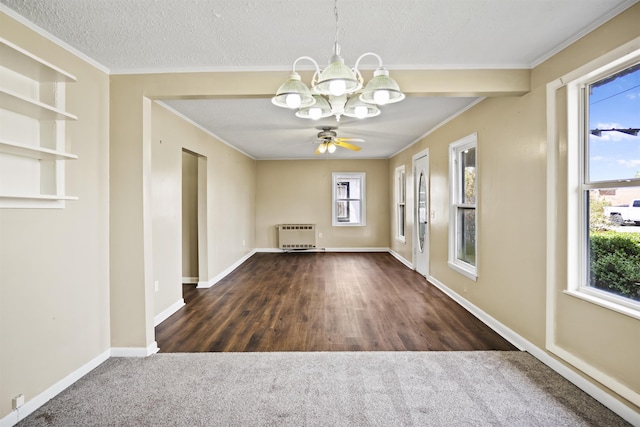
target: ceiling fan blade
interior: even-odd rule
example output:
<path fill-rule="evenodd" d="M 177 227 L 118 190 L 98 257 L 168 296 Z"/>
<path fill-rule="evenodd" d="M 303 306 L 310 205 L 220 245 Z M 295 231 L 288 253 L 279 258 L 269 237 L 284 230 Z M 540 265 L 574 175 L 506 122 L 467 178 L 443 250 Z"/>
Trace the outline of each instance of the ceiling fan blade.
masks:
<path fill-rule="evenodd" d="M 349 142 L 360 142 L 362 143 L 366 141 L 364 139 L 356 138 L 335 138 L 336 141 Z"/>
<path fill-rule="evenodd" d="M 351 150 L 355 151 L 359 151 L 361 148 L 357 146 L 340 140 L 336 140 L 335 142 L 334 140 L 334 145 Z"/>

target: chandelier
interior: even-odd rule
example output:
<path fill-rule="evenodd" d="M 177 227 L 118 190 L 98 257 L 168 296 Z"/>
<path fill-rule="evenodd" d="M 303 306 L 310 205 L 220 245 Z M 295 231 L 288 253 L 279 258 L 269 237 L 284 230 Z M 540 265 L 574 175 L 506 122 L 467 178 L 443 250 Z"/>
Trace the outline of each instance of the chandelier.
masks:
<path fill-rule="evenodd" d="M 272 99 L 272 103 L 277 106 L 292 109 L 297 109 L 296 116 L 316 120 L 334 115 L 339 122 L 341 115 L 349 117 L 360 118 L 374 117 L 380 114 L 379 106 L 399 102 L 405 98 L 396 81 L 389 76 L 388 70 L 384 68 L 380 56 L 372 52 L 363 53 L 357 60 L 353 69 L 348 68 L 340 54 L 340 46 L 338 42 L 339 21 L 338 17 L 337 0 L 334 1 L 334 10 L 336 29 L 334 47 L 334 53 L 326 69 L 320 69 L 317 62 L 309 56 L 303 56 L 296 59 L 293 64 L 293 68 L 288 80 L 280 86 L 276 94 Z M 378 68 L 374 71 L 372 79 L 365 85 L 364 80 L 359 70 L 360 61 L 367 56 L 375 56 L 378 60 Z M 311 89 L 303 82 L 300 76 L 296 71 L 296 64 L 302 60 L 308 60 L 314 64 L 315 70 L 311 82 Z"/>

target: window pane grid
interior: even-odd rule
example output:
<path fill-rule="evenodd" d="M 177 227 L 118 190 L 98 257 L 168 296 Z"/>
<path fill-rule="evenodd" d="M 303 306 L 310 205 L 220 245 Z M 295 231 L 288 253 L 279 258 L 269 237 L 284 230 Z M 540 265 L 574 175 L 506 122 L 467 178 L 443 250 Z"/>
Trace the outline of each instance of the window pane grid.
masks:
<path fill-rule="evenodd" d="M 449 254 L 449 266 L 475 281 L 477 277 L 477 229 L 477 157 L 477 137 L 475 133 L 450 145 L 450 184 L 451 192 L 450 207 Z"/>
<path fill-rule="evenodd" d="M 640 137 L 638 133 L 640 117 L 632 112 L 638 110 L 640 102 L 634 101 L 635 97 L 624 95 L 631 93 L 640 85 L 640 62 L 627 68 L 584 85 L 582 93 L 583 111 L 582 175 L 579 186 L 583 208 L 581 254 L 584 264 L 579 287 L 605 293 L 601 297 L 606 298 L 607 292 L 613 299 L 627 298 L 630 303 L 640 303 L 640 207 L 633 206 L 640 197 Z"/>
<path fill-rule="evenodd" d="M 364 206 L 365 173 L 332 173 L 333 187 L 333 200 L 334 204 L 333 211 L 333 225 L 365 225 Z"/>

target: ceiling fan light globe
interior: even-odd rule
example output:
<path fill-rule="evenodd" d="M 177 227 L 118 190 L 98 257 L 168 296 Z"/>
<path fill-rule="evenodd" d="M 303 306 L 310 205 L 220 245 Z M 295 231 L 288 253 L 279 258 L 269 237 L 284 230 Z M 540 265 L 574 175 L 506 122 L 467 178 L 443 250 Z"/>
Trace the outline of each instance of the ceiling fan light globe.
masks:
<path fill-rule="evenodd" d="M 327 151 L 331 154 L 335 152 L 336 150 L 336 145 L 332 144 L 334 143 L 329 143 L 327 149 Z"/>
<path fill-rule="evenodd" d="M 322 154 L 324 154 L 327 150 L 327 144 L 324 142 L 319 146 L 318 151 Z"/>

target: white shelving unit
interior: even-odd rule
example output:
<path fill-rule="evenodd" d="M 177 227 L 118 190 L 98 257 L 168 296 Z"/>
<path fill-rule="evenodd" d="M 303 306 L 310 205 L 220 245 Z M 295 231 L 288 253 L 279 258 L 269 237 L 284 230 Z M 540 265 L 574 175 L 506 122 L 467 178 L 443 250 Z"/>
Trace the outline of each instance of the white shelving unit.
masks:
<path fill-rule="evenodd" d="M 76 200 L 76 197 L 66 195 L 64 181 L 65 161 L 77 159 L 77 155 L 66 152 L 65 125 L 66 121 L 77 120 L 77 116 L 65 111 L 66 84 L 77 81 L 74 76 L 34 55 L 4 39 L 0 38 L 0 208 L 64 208 L 66 200 Z"/>

